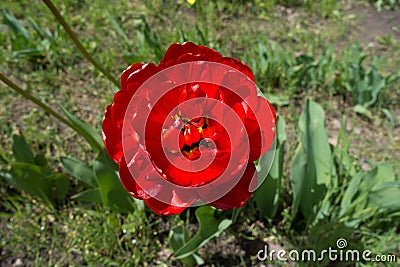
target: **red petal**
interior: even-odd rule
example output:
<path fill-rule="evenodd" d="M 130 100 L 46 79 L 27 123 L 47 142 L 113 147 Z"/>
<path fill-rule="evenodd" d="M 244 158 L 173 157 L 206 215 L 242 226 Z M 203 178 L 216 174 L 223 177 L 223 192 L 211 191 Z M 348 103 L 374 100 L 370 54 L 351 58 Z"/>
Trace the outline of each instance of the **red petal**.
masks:
<path fill-rule="evenodd" d="M 225 210 L 233 208 L 238 208 L 244 205 L 250 198 L 252 193 L 249 190 L 250 184 L 252 181 L 252 179 L 257 177 L 257 173 L 255 167 L 253 163 L 249 162 L 245 171 L 239 182 L 235 186 L 232 190 L 222 197 L 214 202 L 210 203 L 210 205 L 215 207 L 221 209 Z"/>
<path fill-rule="evenodd" d="M 177 192 L 173 191 L 171 192 L 171 196 L 170 203 L 172 204 L 162 202 L 154 198 L 145 199 L 144 201 L 146 205 L 156 213 L 159 215 L 164 215 L 169 216 L 175 214 L 179 214 L 192 204 L 192 202 L 190 203 L 186 203 L 182 201 L 176 193 Z"/>
<path fill-rule="evenodd" d="M 119 166 L 119 173 L 121 182 L 126 191 L 130 193 L 133 197 L 141 199 L 139 195 L 140 195 L 137 191 L 137 187 L 138 187 L 136 182 L 133 178 L 128 168 L 124 158 L 122 158 L 122 159 Z"/>
<path fill-rule="evenodd" d="M 127 78 L 128 78 L 130 74 L 138 70 L 139 69 L 141 69 L 144 64 L 142 63 L 134 63 L 125 70 L 122 73 L 120 80 L 120 85 L 122 90 L 126 89 L 127 82 Z"/>
<path fill-rule="evenodd" d="M 249 67 L 248 66 L 237 59 L 233 58 L 225 57 L 223 57 L 219 59 L 218 62 L 223 64 L 234 68 L 240 71 L 250 78 L 253 82 L 255 81 L 253 73 Z"/>
<path fill-rule="evenodd" d="M 176 43 L 172 44 L 167 50 L 164 56 L 159 65 L 161 68 L 165 68 L 174 65 L 178 63 L 193 61 L 201 60 L 212 61 L 216 61 L 223 56 L 219 53 L 212 49 L 204 46 L 198 46 L 191 42 L 186 42 L 182 44 Z M 184 55 L 188 55 L 188 57 L 182 57 Z M 181 57 L 179 61 L 178 59 Z"/>
<path fill-rule="evenodd" d="M 209 138 L 213 139 L 213 137 L 214 137 L 216 133 L 215 132 L 215 128 L 211 126 L 212 127 L 208 126 L 207 128 L 203 129 L 202 134 L 201 132 L 201 136 L 204 140 L 204 138 Z"/>
<path fill-rule="evenodd" d="M 183 146 L 183 139 L 182 141 L 183 136 L 181 132 L 178 128 L 171 126 L 171 127 L 164 132 L 163 131 L 162 138 L 162 145 L 168 150 L 172 151 L 176 151 L 180 150 Z"/>
<path fill-rule="evenodd" d="M 165 170 L 166 175 L 168 180 L 173 183 L 181 186 L 190 187 L 194 187 L 202 185 L 213 181 L 219 177 L 226 169 L 229 163 L 230 155 L 229 153 L 218 153 L 216 154 L 211 152 L 207 153 L 202 152 L 201 156 L 204 157 L 203 162 L 210 162 L 208 159 L 213 159 L 210 164 L 204 169 L 199 172 L 197 168 L 202 167 L 200 164 L 193 161 L 185 165 L 185 161 L 180 157 L 172 158 L 172 162 L 163 162 L 164 166 L 163 171 Z M 184 166 L 182 169 L 174 166 L 180 166 Z"/>
<path fill-rule="evenodd" d="M 132 96 L 136 91 L 145 81 L 158 72 L 158 68 L 155 64 L 151 63 L 150 63 L 142 65 L 141 68 L 139 68 L 129 73 L 124 83 L 124 87 L 123 88 L 121 83 L 121 88 L 122 90 L 127 89 L 131 92 Z M 121 75 L 125 76 L 125 72 Z"/>
<path fill-rule="evenodd" d="M 255 140 L 253 145 L 251 148 L 256 148 L 256 143 L 260 140 L 258 147 L 261 151 L 258 157 L 267 152 L 271 146 L 275 137 L 276 131 L 275 125 L 276 123 L 276 116 L 273 108 L 267 100 L 259 95 L 258 100 L 259 102 L 258 109 L 256 112 L 256 116 L 258 123 L 261 127 L 256 131 Z"/>
<path fill-rule="evenodd" d="M 184 133 L 185 143 L 186 145 L 190 146 L 194 143 L 195 143 L 199 142 L 200 138 L 200 134 L 197 128 L 194 126 L 190 124 L 186 124 Z"/>
<path fill-rule="evenodd" d="M 122 134 L 121 130 L 115 129 L 118 127 L 112 119 L 112 105 L 106 106 L 104 117 L 102 123 L 102 136 L 103 142 L 108 153 L 111 159 L 113 159 L 118 165 L 123 155 L 122 142 Z"/>
<path fill-rule="evenodd" d="M 109 155 L 115 162 L 119 164 L 123 153 L 122 144 L 122 126 L 124 122 L 124 118 L 129 104 L 135 92 L 143 82 L 157 72 L 157 67 L 153 64 L 149 64 L 135 63 L 129 67 L 122 73 L 120 83 L 121 81 L 121 90 L 117 92 L 114 96 L 112 105 L 110 105 L 106 108 L 102 124 L 102 135 L 104 144 Z"/>

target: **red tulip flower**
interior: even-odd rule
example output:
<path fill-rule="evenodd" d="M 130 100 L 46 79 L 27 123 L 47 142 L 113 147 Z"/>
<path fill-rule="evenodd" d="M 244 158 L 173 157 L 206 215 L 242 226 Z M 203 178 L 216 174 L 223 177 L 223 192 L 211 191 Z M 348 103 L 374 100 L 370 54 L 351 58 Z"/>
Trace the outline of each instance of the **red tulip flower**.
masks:
<path fill-rule="evenodd" d="M 103 123 L 103 140 L 108 154 L 119 166 L 120 179 L 126 190 L 134 197 L 143 200 L 155 213 L 165 215 L 178 214 L 191 205 L 208 204 L 224 210 L 241 207 L 250 198 L 258 183 L 254 161 L 269 150 L 275 137 L 275 114 L 273 108 L 265 98 L 258 96 L 253 74 L 249 67 L 236 59 L 224 57 L 214 50 L 188 42 L 183 44 L 172 44 L 166 52 L 159 65 L 136 63 L 127 68 L 121 75 L 121 90 L 116 93 L 112 104 L 106 108 Z"/>

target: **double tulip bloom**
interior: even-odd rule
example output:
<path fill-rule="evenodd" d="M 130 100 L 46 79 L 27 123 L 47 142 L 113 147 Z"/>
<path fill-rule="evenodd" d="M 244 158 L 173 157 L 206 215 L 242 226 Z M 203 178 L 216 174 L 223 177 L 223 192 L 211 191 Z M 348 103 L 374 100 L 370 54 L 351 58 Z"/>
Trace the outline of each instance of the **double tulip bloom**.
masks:
<path fill-rule="evenodd" d="M 136 63 L 127 68 L 121 75 L 121 90 L 116 93 L 112 104 L 106 108 L 103 123 L 103 140 L 109 156 L 118 164 L 121 181 L 126 190 L 134 197 L 143 200 L 155 213 L 164 215 L 179 214 L 187 207 L 201 203 L 205 203 L 224 210 L 241 207 L 251 196 L 252 191 L 257 187 L 258 181 L 254 162 L 271 147 L 275 134 L 275 112 L 265 97 L 258 96 L 253 74 L 249 67 L 236 59 L 224 57 L 214 50 L 188 42 L 183 44 L 172 44 L 166 52 L 159 65 Z"/>

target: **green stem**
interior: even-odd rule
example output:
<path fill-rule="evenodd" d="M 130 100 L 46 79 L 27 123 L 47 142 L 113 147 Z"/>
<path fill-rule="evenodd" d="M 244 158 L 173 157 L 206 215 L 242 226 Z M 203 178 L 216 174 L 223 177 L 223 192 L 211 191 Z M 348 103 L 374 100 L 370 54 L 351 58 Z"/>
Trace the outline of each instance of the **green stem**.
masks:
<path fill-rule="evenodd" d="M 232 222 L 235 222 L 239 214 L 242 209 L 243 208 L 234 208 L 232 212 L 232 216 L 231 218 Z"/>
<path fill-rule="evenodd" d="M 84 47 L 63 17 L 58 11 L 57 9 L 51 1 L 52 0 L 43 0 L 43 1 L 47 6 L 66 31 L 68 35 L 80 51 L 87 60 L 89 61 L 112 82 L 118 87 L 119 87 L 119 82 L 100 64 L 92 57 Z"/>
<path fill-rule="evenodd" d="M 10 80 L 1 73 L 0 74 L 0 80 L 2 81 L 11 88 L 18 93 L 27 99 L 28 99 L 39 106 L 40 107 L 46 112 L 48 113 L 57 119 L 64 124 L 75 130 L 76 130 L 75 126 L 59 114 L 56 112 L 50 107 L 44 103 L 39 99 L 29 93 L 28 91 L 24 90 Z"/>

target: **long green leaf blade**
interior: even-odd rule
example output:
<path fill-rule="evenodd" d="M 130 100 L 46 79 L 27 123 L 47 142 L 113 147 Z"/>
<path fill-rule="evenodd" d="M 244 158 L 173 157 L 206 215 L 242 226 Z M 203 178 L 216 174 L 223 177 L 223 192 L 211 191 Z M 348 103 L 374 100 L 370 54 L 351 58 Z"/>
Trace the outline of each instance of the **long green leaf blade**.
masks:
<path fill-rule="evenodd" d="M 279 197 L 280 187 L 282 176 L 283 163 L 284 157 L 284 149 L 286 140 L 285 123 L 283 119 L 278 116 L 277 121 L 277 142 L 274 161 L 273 162 L 270 170 L 267 177 L 261 186 L 256 190 L 254 197 L 258 208 L 260 211 L 261 218 L 267 216 L 271 218 L 274 216 L 277 210 Z M 263 164 L 260 161 L 259 164 Z M 261 165 L 260 168 L 264 168 Z"/>
<path fill-rule="evenodd" d="M 103 149 L 99 154 L 93 164 L 93 167 L 99 187 L 101 197 L 104 204 L 110 206 L 113 210 L 124 212 L 133 210 L 133 202 L 131 198 L 127 192 L 126 192 L 121 183 L 118 175 L 116 171 L 117 167 L 115 163 L 109 158 L 104 149 Z"/>
<path fill-rule="evenodd" d="M 324 112 L 321 106 L 310 100 L 307 101 L 298 123 L 300 130 L 300 141 L 291 165 L 291 181 L 293 192 L 293 203 L 292 216 L 294 219 L 299 209 L 309 223 L 311 223 L 321 208 L 322 203 L 326 196 L 328 189 L 332 182 L 332 166 L 333 166 L 330 148 L 326 131 L 324 125 Z"/>

